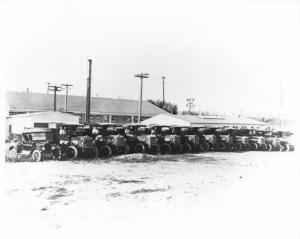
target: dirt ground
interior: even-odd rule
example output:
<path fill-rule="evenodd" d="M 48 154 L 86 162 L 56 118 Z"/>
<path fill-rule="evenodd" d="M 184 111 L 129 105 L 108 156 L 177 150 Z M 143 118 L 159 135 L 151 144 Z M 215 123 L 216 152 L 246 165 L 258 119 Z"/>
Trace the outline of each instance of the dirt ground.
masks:
<path fill-rule="evenodd" d="M 274 152 L 245 152 L 243 153 L 207 153 L 191 155 L 169 156 L 148 156 L 141 155 L 121 156 L 109 161 L 98 160 L 94 161 L 59 162 L 54 161 L 35 163 L 25 162 L 4 164 L 2 181 L 4 185 L 3 209 L 1 213 L 2 236 L 5 232 L 5 238 L 199 238 L 296 238 L 300 239 L 300 162 L 295 152 L 286 153 Z"/>

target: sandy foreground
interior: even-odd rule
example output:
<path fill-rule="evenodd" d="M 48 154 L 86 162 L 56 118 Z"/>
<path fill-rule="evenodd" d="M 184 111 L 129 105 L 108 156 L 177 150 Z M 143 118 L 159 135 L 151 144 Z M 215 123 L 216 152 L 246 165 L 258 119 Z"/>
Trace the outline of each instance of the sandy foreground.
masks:
<path fill-rule="evenodd" d="M 210 153 L 190 155 L 151 157 L 140 155 L 118 157 L 111 161 L 42 162 L 38 163 L 21 162 L 4 164 L 2 179 L 4 190 L 1 205 L 1 232 L 2 238 L 231 238 L 283 238 L 288 239 L 300 237 L 300 161 L 294 152 L 287 153 L 273 152 L 247 152 L 243 153 Z"/>

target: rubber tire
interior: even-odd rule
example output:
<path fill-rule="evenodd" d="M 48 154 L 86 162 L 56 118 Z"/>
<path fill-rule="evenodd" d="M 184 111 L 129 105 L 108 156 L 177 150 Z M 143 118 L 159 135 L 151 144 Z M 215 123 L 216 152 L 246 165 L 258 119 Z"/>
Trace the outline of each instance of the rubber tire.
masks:
<path fill-rule="evenodd" d="M 160 152 L 160 145 L 157 145 L 156 148 L 156 150 L 154 150 L 154 154 L 159 154 Z"/>
<path fill-rule="evenodd" d="M 245 151 L 249 151 L 251 149 L 250 144 L 243 144 L 243 150 Z"/>
<path fill-rule="evenodd" d="M 32 152 L 31 157 L 32 155 L 32 161 L 37 162 L 41 161 L 42 155 L 40 151 L 36 149 Z"/>
<path fill-rule="evenodd" d="M 69 159 L 77 159 L 78 157 L 78 150 L 75 146 L 71 145 L 72 146 L 68 146 L 66 150 L 66 158 Z M 72 156 L 71 158 L 68 152 L 70 150 L 74 151 L 73 152 Z"/>
<path fill-rule="evenodd" d="M 91 156 L 90 154 L 89 160 L 90 159 L 97 159 L 98 158 L 99 152 L 97 147 L 93 147 L 92 150 L 93 151 Z"/>
<path fill-rule="evenodd" d="M 272 151 L 273 147 L 271 144 L 267 143 L 266 146 L 266 151 Z"/>
<path fill-rule="evenodd" d="M 61 150 L 59 148 L 55 148 L 52 152 L 53 156 L 53 159 L 56 160 L 61 160 Z M 56 152 L 58 153 L 55 153 Z"/>
<path fill-rule="evenodd" d="M 174 145 L 174 153 L 179 154 L 181 154 L 183 151 L 183 146 L 180 144 L 176 144 L 178 145 Z"/>
<path fill-rule="evenodd" d="M 234 151 L 242 151 L 243 148 L 241 143 L 234 143 L 233 147 Z"/>
<path fill-rule="evenodd" d="M 203 151 L 206 151 L 204 152 L 209 151 L 210 151 L 210 145 L 206 142 L 202 142 L 201 145 L 203 149 Z"/>
<path fill-rule="evenodd" d="M 9 155 L 8 156 L 9 160 L 16 161 L 17 159 L 18 153 L 17 155 L 17 150 L 13 148 L 13 150 L 12 148 L 9 152 Z"/>
<path fill-rule="evenodd" d="M 226 151 L 226 146 L 223 142 L 219 142 L 218 145 L 218 149 L 221 151 Z"/>
<path fill-rule="evenodd" d="M 137 153 L 145 153 L 146 149 L 144 144 L 140 143 L 137 143 L 134 148 L 134 152 Z"/>
<path fill-rule="evenodd" d="M 108 158 L 109 157 L 112 155 L 112 149 L 109 145 L 105 145 L 101 147 L 100 152 L 100 157 Z"/>
<path fill-rule="evenodd" d="M 280 150 L 278 151 L 282 152 L 286 150 L 286 147 L 284 145 L 280 145 Z"/>
<path fill-rule="evenodd" d="M 251 151 L 257 151 L 258 149 L 258 147 L 257 143 L 251 143 L 250 145 Z"/>
<path fill-rule="evenodd" d="M 164 155 L 165 154 L 170 154 L 171 152 L 171 148 L 170 144 L 166 143 L 162 144 L 164 145 L 161 145 L 160 149 L 160 153 Z"/>
<path fill-rule="evenodd" d="M 183 146 L 183 152 L 186 153 L 190 153 L 192 149 L 191 145 L 189 143 L 185 143 L 181 146 Z"/>
<path fill-rule="evenodd" d="M 291 148 L 289 144 L 287 144 L 286 147 L 286 152 L 288 152 L 292 150 L 289 148 Z"/>
<path fill-rule="evenodd" d="M 217 151 L 217 149 L 216 149 L 214 144 L 212 143 L 208 143 L 209 145 L 209 151 Z"/>
<path fill-rule="evenodd" d="M 129 154 L 130 152 L 130 148 L 127 144 L 124 149 L 124 154 Z"/>
<path fill-rule="evenodd" d="M 260 147 L 260 151 L 266 151 L 266 144 L 261 144 Z"/>
<path fill-rule="evenodd" d="M 197 144 L 193 146 L 193 152 L 198 153 L 202 151 L 203 151 L 203 150 L 200 144 Z"/>

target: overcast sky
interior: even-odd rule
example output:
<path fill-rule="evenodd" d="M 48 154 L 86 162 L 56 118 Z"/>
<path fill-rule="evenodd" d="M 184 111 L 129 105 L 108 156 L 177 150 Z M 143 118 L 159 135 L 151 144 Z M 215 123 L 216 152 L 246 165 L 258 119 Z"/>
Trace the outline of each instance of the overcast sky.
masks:
<path fill-rule="evenodd" d="M 166 100 L 177 104 L 184 111 L 187 97 L 195 98 L 195 110 L 206 110 L 222 112 L 233 112 L 249 114 L 280 114 L 280 81 L 282 81 L 284 111 L 289 117 L 294 111 L 297 91 L 295 83 L 300 80 L 300 1 L 263 1 L 259 0 L 213 1 L 209 0 L 185 1 L 166 0 L 106 1 L 65 1 L 26 1 L 0 0 L 1 27 L 5 42 L 1 46 L 1 65 L 5 67 L 3 76 L 8 90 L 25 91 L 28 87 L 31 92 L 46 92 L 46 82 L 51 82 L 55 84 L 68 83 L 74 84 L 70 94 L 82 95 L 86 92 L 87 58 L 93 59 L 92 94 L 103 97 L 137 99 L 139 95 L 139 81 L 132 76 L 137 72 L 146 72 L 151 75 L 144 83 L 144 99 L 162 99 L 161 75 L 166 76 Z"/>

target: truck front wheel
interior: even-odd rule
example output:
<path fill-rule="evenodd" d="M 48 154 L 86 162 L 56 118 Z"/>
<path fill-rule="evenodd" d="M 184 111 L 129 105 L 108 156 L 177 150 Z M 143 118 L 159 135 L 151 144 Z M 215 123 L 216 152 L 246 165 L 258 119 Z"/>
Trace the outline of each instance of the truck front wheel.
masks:
<path fill-rule="evenodd" d="M 34 162 L 38 162 L 41 161 L 41 152 L 40 151 L 36 149 L 36 151 L 35 149 L 32 153 L 32 159 Z"/>

